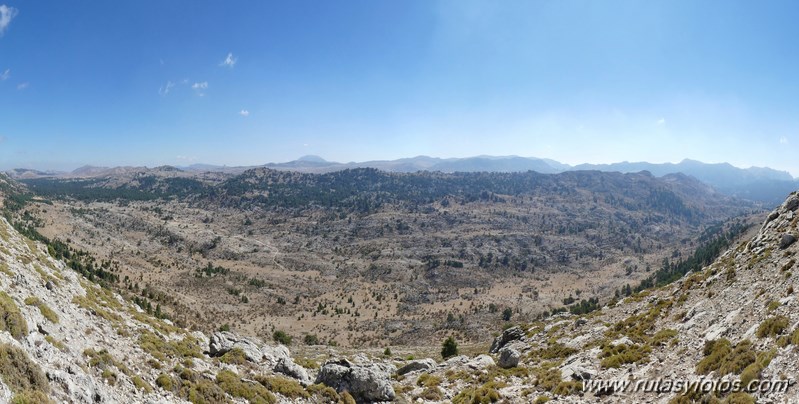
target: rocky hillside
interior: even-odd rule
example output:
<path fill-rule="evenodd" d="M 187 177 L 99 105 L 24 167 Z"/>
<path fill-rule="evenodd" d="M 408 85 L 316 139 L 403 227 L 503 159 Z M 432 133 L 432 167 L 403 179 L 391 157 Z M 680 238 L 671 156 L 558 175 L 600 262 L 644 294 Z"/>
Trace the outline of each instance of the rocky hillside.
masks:
<path fill-rule="evenodd" d="M 729 402 L 793 402 L 799 398 L 793 372 L 799 364 L 799 312 L 793 285 L 796 266 L 799 197 L 795 194 L 768 216 L 757 235 L 725 252 L 716 262 L 667 286 L 639 292 L 586 315 L 557 314 L 542 322 L 518 325 L 502 331 L 486 353 L 459 357 L 455 340 L 443 347 L 444 361 L 392 357 L 391 352 L 340 352 L 331 347 L 320 361 L 294 359 L 288 349 L 223 331 L 206 334 L 188 331 L 147 312 L 120 295 L 93 283 L 55 259 L 44 245 L 26 239 L 3 219 L 0 225 L 0 401 L 24 403 L 61 402 L 239 402 L 268 403 L 409 401 L 466 403 L 489 402 Z M 729 391 L 735 385 L 758 387 L 755 391 Z M 757 379 L 768 381 L 772 386 L 750 383 Z"/>
<path fill-rule="evenodd" d="M 389 377 L 397 368 L 389 362 L 375 364 L 360 356 L 352 362 L 342 359 L 332 360 L 320 368 L 309 360 L 304 363 L 310 370 L 295 363 L 288 349 L 283 345 L 272 346 L 222 330 L 208 335 L 182 329 L 156 315 L 151 315 L 118 294 L 94 284 L 50 256 L 45 246 L 23 237 L 4 219 L 0 220 L 0 402 L 29 403 L 71 402 L 78 403 L 169 403 L 174 402 L 215 403 L 249 402 L 254 403 L 315 403 L 389 400 L 396 397 Z"/>
<path fill-rule="evenodd" d="M 798 244 L 799 196 L 795 193 L 769 215 L 756 235 L 729 250 L 712 264 L 667 286 L 644 291 L 610 304 L 600 311 L 581 316 L 562 314 L 541 322 L 509 328 L 497 338 L 491 348 L 501 367 L 491 366 L 492 358 L 486 356 L 483 363 L 470 362 L 465 358 L 455 358 L 425 375 L 414 375 L 406 385 L 409 395 L 459 400 L 464 394 L 496 400 L 545 402 L 551 400 L 562 402 L 743 403 L 790 403 L 799 400 L 795 371 L 799 365 L 799 306 L 794 289 Z"/>
<path fill-rule="evenodd" d="M 31 191 L 24 206 L 14 206 L 15 225 L 30 226 L 50 240 L 94 255 L 110 274 L 108 281 L 137 294 L 146 289 L 152 304 L 160 303 L 173 320 L 208 332 L 227 323 L 236 331 L 268 339 L 277 328 L 299 339 L 309 338 L 341 346 L 385 348 L 413 341 L 436 344 L 451 334 L 471 344 L 489 344 L 491 338 L 482 330 L 501 328 L 505 310 L 511 310 L 514 321 L 529 321 L 546 312 L 589 309 L 610 298 L 619 288 L 642 281 L 660 269 L 664 258 L 675 260 L 702 245 L 701 235 L 719 224 L 752 211 L 752 206 L 719 194 L 697 180 L 679 174 L 660 178 L 644 173 L 572 172 L 554 175 L 534 173 L 387 173 L 372 169 L 357 169 L 325 174 L 307 174 L 257 168 L 224 180 L 221 174 L 198 175 L 164 167 L 150 171 L 78 180 L 43 179 L 25 182 Z"/>

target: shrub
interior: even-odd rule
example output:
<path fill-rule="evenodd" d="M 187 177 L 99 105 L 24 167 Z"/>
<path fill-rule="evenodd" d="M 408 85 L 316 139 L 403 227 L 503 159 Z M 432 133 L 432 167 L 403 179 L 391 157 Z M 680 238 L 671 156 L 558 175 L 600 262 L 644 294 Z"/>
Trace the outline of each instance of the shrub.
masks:
<path fill-rule="evenodd" d="M 617 368 L 624 364 L 644 362 L 651 350 L 649 346 L 643 345 L 644 346 L 634 344 L 630 345 L 624 344 L 617 345 L 607 344 L 602 345 L 602 353 L 600 354 L 601 362 L 601 366 L 605 368 Z"/>
<path fill-rule="evenodd" d="M 9 404 L 53 404 L 54 402 L 44 393 L 40 391 L 36 390 L 26 390 L 19 393 L 15 394 Z"/>
<path fill-rule="evenodd" d="M 443 380 L 441 377 L 432 375 L 428 373 L 422 373 L 418 378 L 416 384 L 422 387 L 436 387 L 441 384 Z"/>
<path fill-rule="evenodd" d="M 273 376 L 266 376 L 260 375 L 255 377 L 255 380 L 263 385 L 268 390 L 291 399 L 302 398 L 307 398 L 311 396 L 296 380 L 283 377 Z"/>
<path fill-rule="evenodd" d="M 0 291 L 0 330 L 8 331 L 14 338 L 19 340 L 21 337 L 28 333 L 28 328 L 26 322 L 12 298 L 5 291 Z"/>
<path fill-rule="evenodd" d="M 163 389 L 168 391 L 172 391 L 174 387 L 174 381 L 172 377 L 164 373 L 162 373 L 157 377 L 156 381 L 156 385 L 157 385 Z"/>
<path fill-rule="evenodd" d="M 760 325 L 757 330 L 756 335 L 760 338 L 775 336 L 783 333 L 787 328 L 789 324 L 789 318 L 780 315 L 766 319 Z"/>
<path fill-rule="evenodd" d="M 136 375 L 131 379 L 135 387 L 146 392 L 147 393 L 151 393 L 153 390 L 151 386 L 147 382 L 143 380 L 140 376 Z"/>
<path fill-rule="evenodd" d="M 452 399 L 452 404 L 476 404 L 491 403 L 499 401 L 501 399 L 501 395 L 499 394 L 498 389 L 503 387 L 506 385 L 495 381 L 491 381 L 479 387 L 470 387 L 463 390 Z"/>
<path fill-rule="evenodd" d="M 234 397 L 244 398 L 253 404 L 268 404 L 277 402 L 276 398 L 262 384 L 242 381 L 236 374 L 228 370 L 223 370 L 217 373 L 216 379 L 218 386 L 225 392 Z"/>
<path fill-rule="evenodd" d="M 24 304 L 37 307 L 40 311 L 43 316 L 48 320 L 53 323 L 58 323 L 59 321 L 58 315 L 43 302 L 37 297 L 32 296 L 25 299 Z"/>
<path fill-rule="evenodd" d="M 725 339 L 706 341 L 703 350 L 703 354 L 705 357 L 697 363 L 696 371 L 700 374 L 707 374 L 720 368 L 726 358 L 732 350 L 732 346 L 729 340 Z"/>
<path fill-rule="evenodd" d="M 663 345 L 674 337 L 679 333 L 675 330 L 671 329 L 664 329 L 657 332 L 653 337 L 649 345 L 655 346 L 659 346 Z"/>
<path fill-rule="evenodd" d="M 314 334 L 306 334 L 304 338 L 304 343 L 307 345 L 319 345 L 320 343 L 318 337 Z"/>
<path fill-rule="evenodd" d="M 278 343 L 285 345 L 290 345 L 292 341 L 292 337 L 285 332 L 281 330 L 276 330 L 273 334 L 273 340 Z"/>
<path fill-rule="evenodd" d="M 536 358 L 548 360 L 551 359 L 556 359 L 565 358 L 570 356 L 575 353 L 579 352 L 579 350 L 565 346 L 566 345 L 556 342 L 546 346 L 545 348 L 541 348 L 535 351 L 531 351 L 530 356 Z"/>
<path fill-rule="evenodd" d="M 225 394 L 225 391 L 221 389 L 218 385 L 208 380 L 201 380 L 195 383 L 187 383 L 181 390 L 181 395 L 194 404 L 207 404 L 232 403 Z"/>
<path fill-rule="evenodd" d="M 20 395 L 20 400 L 25 397 L 33 397 L 36 391 L 46 396 L 50 390 L 49 383 L 46 377 L 37 364 L 29 359 L 27 355 L 24 351 L 9 344 L 0 344 L 0 377 L 5 385 L 13 392 Z"/>
<path fill-rule="evenodd" d="M 446 359 L 450 357 L 458 355 L 458 348 L 457 343 L 452 336 L 451 336 L 446 339 L 442 345 L 442 349 L 441 354 L 442 358 Z"/>
<path fill-rule="evenodd" d="M 338 403 L 341 399 L 340 395 L 336 391 L 336 390 L 328 386 L 321 384 L 316 384 L 308 386 L 307 391 L 314 395 L 322 398 L 324 403 Z"/>
<path fill-rule="evenodd" d="M 753 380 L 759 378 L 762 371 L 770 362 L 775 354 L 774 350 L 771 351 L 759 353 L 754 362 L 750 364 L 741 372 L 740 379 L 744 386 L 748 385 Z"/>
<path fill-rule="evenodd" d="M 388 347 L 384 350 L 383 354 L 385 357 L 389 357 L 392 356 L 392 351 Z"/>
<path fill-rule="evenodd" d="M 246 363 L 247 361 L 245 353 L 239 348 L 234 348 L 224 354 L 220 357 L 220 361 L 227 364 L 241 365 Z"/>

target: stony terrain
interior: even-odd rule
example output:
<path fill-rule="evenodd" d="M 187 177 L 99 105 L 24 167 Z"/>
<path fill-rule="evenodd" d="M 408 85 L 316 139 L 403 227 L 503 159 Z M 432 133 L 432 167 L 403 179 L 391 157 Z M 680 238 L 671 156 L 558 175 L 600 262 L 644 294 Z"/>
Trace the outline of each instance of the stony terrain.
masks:
<path fill-rule="evenodd" d="M 701 242 L 698 235 L 712 231 L 714 225 L 752 210 L 747 204 L 719 195 L 700 182 L 679 175 L 657 178 L 647 174 L 582 172 L 547 175 L 533 173 L 393 174 L 364 169 L 317 175 L 254 169 L 233 177 L 220 173 L 197 174 L 166 167 L 149 170 L 125 169 L 106 177 L 27 183 L 38 196 L 25 204 L 23 217 L 43 235 L 92 254 L 118 277 L 118 286 L 137 294 L 143 291 L 179 324 L 209 331 L 228 323 L 234 330 L 268 339 L 275 330 L 283 330 L 298 339 L 307 338 L 348 347 L 380 347 L 404 345 L 410 340 L 435 345 L 452 333 L 469 344 L 487 345 L 491 339 L 483 330 L 501 328 L 504 310 L 510 310 L 514 321 L 530 321 L 546 313 L 592 299 L 608 300 L 618 289 L 651 276 L 665 258 L 676 259 L 693 251 Z"/>
<path fill-rule="evenodd" d="M 671 284 L 616 299 L 598 311 L 580 315 L 560 313 L 541 321 L 523 322 L 500 333 L 486 349 L 459 356 L 455 340 L 439 354 L 416 359 L 381 350 L 351 350 L 328 347 L 315 358 L 293 355 L 287 348 L 226 331 L 190 332 L 133 303 L 138 296 L 121 294 L 98 285 L 53 257 L 53 248 L 24 237 L 4 219 L 0 220 L 0 360 L 1 400 L 19 402 L 129 402 L 342 402 L 409 401 L 466 403 L 479 402 L 720 402 L 792 402 L 799 399 L 793 373 L 799 363 L 799 318 L 793 284 L 797 249 L 799 196 L 794 194 L 767 216 L 757 233 L 724 252 L 714 263 Z M 628 392 L 606 387 L 598 392 L 583 392 L 584 384 L 614 380 L 695 379 L 704 376 L 709 379 L 786 381 L 787 392 Z"/>

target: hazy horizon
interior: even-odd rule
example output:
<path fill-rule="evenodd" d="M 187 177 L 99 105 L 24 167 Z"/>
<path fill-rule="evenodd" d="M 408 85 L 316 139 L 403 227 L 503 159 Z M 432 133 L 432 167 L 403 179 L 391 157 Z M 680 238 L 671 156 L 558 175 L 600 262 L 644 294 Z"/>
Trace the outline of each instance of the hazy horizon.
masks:
<path fill-rule="evenodd" d="M 138 167 L 153 168 L 161 166 L 172 166 L 180 168 L 186 168 L 194 166 L 201 166 L 205 165 L 217 167 L 255 167 L 273 164 L 281 164 L 293 162 L 309 157 L 320 158 L 329 163 L 338 164 L 358 164 L 376 161 L 394 161 L 398 159 L 384 160 L 373 159 L 358 161 L 336 161 L 317 155 L 303 155 L 290 160 L 280 161 L 272 161 L 249 165 L 221 164 L 215 164 L 203 162 L 196 162 L 189 164 L 165 164 L 149 165 L 143 164 L 121 165 L 107 165 L 83 164 L 72 166 L 65 166 L 61 168 L 15 167 L 0 167 L 0 170 L 8 171 L 15 169 L 26 169 L 42 171 L 69 172 L 86 167 L 106 168 L 123 167 Z M 485 155 L 479 155 L 460 157 L 446 157 L 422 155 L 403 157 L 399 159 L 410 159 L 423 157 L 440 159 L 444 160 L 455 159 L 464 159 L 480 157 L 491 158 L 519 158 L 549 160 L 557 163 L 566 164 L 573 168 L 574 167 L 585 164 L 594 165 L 627 164 L 636 164 L 640 163 L 649 164 L 678 164 L 686 160 L 693 160 L 691 159 L 682 159 L 678 161 L 665 161 L 661 162 L 643 161 L 618 161 L 610 163 L 589 163 L 585 162 L 576 164 L 566 163 L 545 157 L 533 156 L 503 155 L 505 156 Z M 731 166 L 741 169 L 750 169 L 767 168 L 785 172 L 792 175 L 789 171 L 775 169 L 771 167 L 755 166 L 747 166 L 745 167 L 733 165 Z M 711 162 L 699 161 L 700 163 L 709 164 L 730 164 L 727 162 Z M 794 176 L 795 179 L 799 178 Z"/>
<path fill-rule="evenodd" d="M 799 2 L 777 1 L 756 4 L 740 1 L 665 1 L 637 2 L 521 1 L 295 2 L 235 2 L 222 5 L 203 1 L 141 2 L 25 2 L 0 0 L 0 165 L 4 168 L 69 169 L 87 164 L 99 166 L 187 166 L 195 163 L 242 166 L 289 161 L 308 153 L 339 162 L 397 159 L 420 155 L 437 156 L 515 155 L 548 158 L 568 164 L 605 164 L 624 161 L 678 162 L 686 158 L 711 163 L 727 162 L 737 167 L 769 167 L 799 176 L 799 115 L 795 96 L 799 93 L 799 45 L 794 41 L 799 31 L 792 17 L 799 13 Z"/>

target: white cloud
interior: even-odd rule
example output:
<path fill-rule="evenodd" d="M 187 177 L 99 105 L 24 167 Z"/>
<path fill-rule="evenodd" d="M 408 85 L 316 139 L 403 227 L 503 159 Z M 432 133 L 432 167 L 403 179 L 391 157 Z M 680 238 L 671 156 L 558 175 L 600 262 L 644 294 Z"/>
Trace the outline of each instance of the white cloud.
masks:
<path fill-rule="evenodd" d="M 661 126 L 665 125 L 666 123 L 666 122 L 665 118 L 661 118 L 656 121 L 656 125 Z"/>
<path fill-rule="evenodd" d="M 184 161 L 189 161 L 189 162 L 197 160 L 197 157 L 195 156 L 177 155 L 176 158 L 177 160 Z"/>
<path fill-rule="evenodd" d="M 208 87 L 208 82 L 206 81 L 204 82 L 196 82 L 190 87 L 195 90 L 196 94 L 200 96 L 204 96 L 205 95 L 205 91 Z"/>
<path fill-rule="evenodd" d="M 232 53 L 228 53 L 228 54 L 224 61 L 220 63 L 220 66 L 228 67 L 232 68 L 236 64 L 237 60 L 238 59 L 234 57 Z"/>
<path fill-rule="evenodd" d="M 786 136 L 782 136 L 781 138 L 780 136 L 779 143 L 782 144 L 788 144 L 789 142 L 788 138 Z"/>
<path fill-rule="evenodd" d="M 248 115 L 250 114 L 248 110 L 244 110 L 244 109 L 239 112 L 239 114 L 244 117 L 250 116 Z"/>
<path fill-rule="evenodd" d="M 17 14 L 18 10 L 12 7 L 9 7 L 5 5 L 0 5 L 0 36 L 2 36 L 9 25 L 11 21 Z"/>
<path fill-rule="evenodd" d="M 164 87 L 160 87 L 158 91 L 159 95 L 163 96 L 167 95 L 170 91 L 175 85 L 175 83 L 168 80 Z"/>
<path fill-rule="evenodd" d="M 0 81 L 4 81 L 8 79 L 10 76 L 11 71 L 10 69 L 6 69 L 1 75 L 0 73 Z"/>
<path fill-rule="evenodd" d="M 29 85 L 29 83 L 28 82 L 24 82 L 17 85 L 17 90 L 22 90 L 26 89 Z"/>

